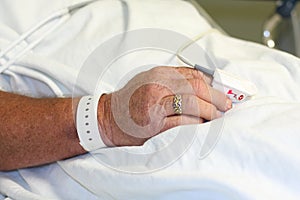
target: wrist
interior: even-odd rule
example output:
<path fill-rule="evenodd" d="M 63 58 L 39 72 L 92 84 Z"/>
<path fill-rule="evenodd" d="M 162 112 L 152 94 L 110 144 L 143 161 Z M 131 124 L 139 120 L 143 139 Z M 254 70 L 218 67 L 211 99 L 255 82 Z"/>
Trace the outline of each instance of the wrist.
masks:
<path fill-rule="evenodd" d="M 77 108 L 76 119 L 76 123 L 77 133 L 79 138 L 80 144 L 86 151 L 90 152 L 107 146 L 104 142 L 102 137 L 101 137 L 98 120 L 97 121 L 98 113 L 98 107 L 100 95 L 95 95 L 97 96 L 84 96 L 80 98 Z"/>
<path fill-rule="evenodd" d="M 98 121 L 99 133 L 105 145 L 110 146 L 114 146 L 114 144 L 112 142 L 112 133 L 111 129 L 112 125 L 111 109 L 111 94 L 104 94 L 100 97 L 97 110 L 97 117 Z"/>

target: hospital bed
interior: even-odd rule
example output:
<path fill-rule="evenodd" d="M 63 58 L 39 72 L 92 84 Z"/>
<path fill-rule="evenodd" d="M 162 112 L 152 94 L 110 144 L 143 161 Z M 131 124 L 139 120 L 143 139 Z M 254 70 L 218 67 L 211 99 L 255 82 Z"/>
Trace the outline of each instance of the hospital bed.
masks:
<path fill-rule="evenodd" d="M 168 1 L 153 0 L 149 1 L 132 0 L 124 1 L 103 0 L 92 3 L 78 10 L 64 21 L 29 51 L 11 64 L 8 71 L 0 76 L 1 90 L 16 92 L 37 97 L 54 96 L 77 96 L 94 93 L 98 89 L 112 91 L 118 88 L 135 73 L 155 65 L 180 65 L 184 64 L 176 57 L 176 49 L 172 46 L 168 49 L 170 43 L 179 45 L 178 41 L 192 40 L 196 37 L 197 41 L 182 53 L 191 61 L 210 68 L 218 68 L 250 81 L 257 86 L 258 92 L 252 99 L 237 104 L 220 119 L 202 124 L 177 127 L 149 140 L 142 147 L 122 147 L 101 149 L 91 153 L 43 166 L 7 172 L 0 172 L 0 199 L 162 199 L 298 199 L 300 183 L 299 129 L 300 103 L 300 59 L 291 55 L 254 43 L 233 38 L 223 33 L 201 8 L 196 9 L 190 2 L 176 0 Z M 3 0 L 0 4 L 0 47 L 2 51 L 41 19 L 45 18 L 60 8 L 80 2 L 78 1 L 48 1 L 30 0 L 25 3 L 31 6 L 26 10 L 23 1 Z M 167 45 L 162 52 L 157 45 L 152 48 L 141 48 L 134 40 L 127 44 L 130 48 L 125 53 L 109 62 L 111 57 L 101 57 L 97 62 L 105 62 L 107 68 L 97 68 L 96 79 L 87 71 L 92 63 L 89 59 L 96 51 L 104 52 L 103 47 L 108 47 L 135 34 L 155 38 L 151 44 Z M 37 71 L 49 79 L 46 83 L 31 76 L 26 69 Z M 41 37 L 35 35 L 25 41 L 29 44 Z M 51 86 L 52 82 L 58 86 L 59 94 Z M 90 81 L 100 82 L 96 88 Z M 126 30 L 128 35 L 121 34 Z M 85 74 L 91 76 L 87 80 Z"/>

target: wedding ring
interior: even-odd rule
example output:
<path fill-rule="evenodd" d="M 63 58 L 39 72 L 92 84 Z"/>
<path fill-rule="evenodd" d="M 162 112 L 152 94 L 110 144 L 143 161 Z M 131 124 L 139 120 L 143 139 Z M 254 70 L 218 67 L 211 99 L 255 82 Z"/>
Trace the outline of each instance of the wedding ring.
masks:
<path fill-rule="evenodd" d="M 175 96 L 174 94 L 173 103 L 173 109 L 175 114 L 182 114 L 182 96 L 178 94 L 176 94 Z"/>

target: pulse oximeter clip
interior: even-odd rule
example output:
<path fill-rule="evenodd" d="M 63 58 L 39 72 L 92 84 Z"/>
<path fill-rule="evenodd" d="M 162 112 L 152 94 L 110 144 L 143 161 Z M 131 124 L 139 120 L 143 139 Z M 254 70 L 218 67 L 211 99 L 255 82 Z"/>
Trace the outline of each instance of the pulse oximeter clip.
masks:
<path fill-rule="evenodd" d="M 212 77 L 213 79 L 212 84 L 213 88 L 225 93 L 234 103 L 242 102 L 251 98 L 257 93 L 257 89 L 255 85 L 251 82 L 247 80 L 242 79 L 234 75 L 217 68 L 214 70 L 201 66 L 197 64 L 194 64 L 184 57 L 181 53 L 187 48 L 203 37 L 203 36 L 213 32 L 220 32 L 215 29 L 211 29 L 207 31 L 196 36 L 193 40 L 189 41 L 185 44 L 177 51 L 176 56 L 184 63 Z M 204 53 L 206 52 L 202 49 Z"/>
<path fill-rule="evenodd" d="M 257 89 L 255 85 L 251 82 L 247 80 L 242 79 L 223 70 L 218 69 L 212 70 L 201 66 L 196 64 L 194 68 L 212 77 L 213 79 L 212 84 L 213 88 L 214 88 L 222 92 L 227 96 L 235 103 L 242 102 L 249 99 L 254 96 L 257 92 Z"/>

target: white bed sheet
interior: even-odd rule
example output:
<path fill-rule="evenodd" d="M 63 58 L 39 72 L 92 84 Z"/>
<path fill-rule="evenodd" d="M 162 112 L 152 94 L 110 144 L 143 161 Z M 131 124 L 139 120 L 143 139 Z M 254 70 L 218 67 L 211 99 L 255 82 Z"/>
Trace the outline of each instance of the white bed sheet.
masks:
<path fill-rule="evenodd" d="M 45 166 L 9 172 L 0 172 L 0 200 L 6 196 L 15 199 L 183 199 L 298 199 L 300 183 L 300 159 L 299 150 L 300 136 L 299 132 L 300 100 L 300 60 L 294 56 L 249 42 L 239 40 L 216 33 L 211 33 L 203 37 L 198 44 L 213 55 L 218 67 L 250 80 L 258 86 L 259 90 L 255 98 L 242 104 L 236 104 L 233 109 L 225 114 L 220 138 L 212 152 L 204 159 L 199 159 L 199 151 L 207 131 L 215 121 L 200 125 L 186 126 L 173 129 L 151 140 L 137 150 L 142 151 L 154 146 L 179 130 L 188 133 L 197 128 L 197 138 L 181 158 L 165 168 L 151 173 L 133 174 L 119 172 L 102 165 L 92 156 L 88 154 Z M 122 32 L 124 27 L 124 8 L 120 1 L 102 0 L 79 11 L 58 30 L 23 60 L 23 62 L 46 73 L 65 84 L 64 93 L 71 96 L 71 89 L 81 65 L 92 50 L 100 43 L 113 35 Z M 209 25 L 189 4 L 179 1 L 145 1 L 131 0 L 126 2 L 130 12 L 128 28 L 132 30 L 138 28 L 160 28 L 172 30 L 190 37 L 210 29 Z M 44 16 L 57 8 L 72 2 L 44 1 L 30 0 L 31 10 L 26 10 L 19 6 L 20 1 L 7 1 L 1 1 L 2 5 L 8 4 L 10 9 L 3 9 L 0 28 L 0 45 L 1 49 L 36 22 L 37 16 Z M 22 92 L 30 92 L 36 96 L 44 96 L 53 95 L 47 87 L 40 83 L 38 88 L 32 85 L 39 82 L 22 77 L 29 83 L 26 87 L 17 82 L 7 82 L 7 77 L 1 76 L 1 86 L 3 90 L 13 90 L 12 83 Z M 120 72 L 126 73 L 128 68 L 123 67 Z M 90 92 L 86 81 L 86 92 Z M 106 151 L 115 151 L 114 148 Z M 121 77 L 115 77 L 117 81 Z"/>

